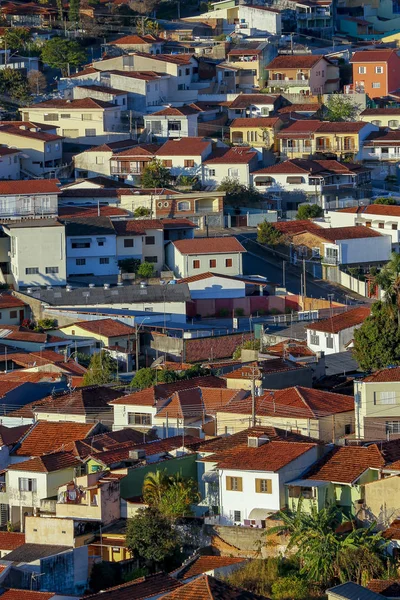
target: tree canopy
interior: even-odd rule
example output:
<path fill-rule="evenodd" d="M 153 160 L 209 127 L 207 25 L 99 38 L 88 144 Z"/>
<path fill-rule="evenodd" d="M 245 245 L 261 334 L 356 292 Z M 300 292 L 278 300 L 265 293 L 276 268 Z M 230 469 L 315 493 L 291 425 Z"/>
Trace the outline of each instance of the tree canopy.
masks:
<path fill-rule="evenodd" d="M 378 197 L 374 202 L 374 204 L 389 205 L 396 205 L 396 201 L 395 198 L 391 197 Z"/>
<path fill-rule="evenodd" d="M 142 389 L 150 387 L 156 383 L 169 383 L 183 379 L 189 379 L 209 374 L 208 370 L 204 369 L 199 365 L 193 365 L 192 367 L 180 372 L 174 370 L 166 369 L 158 370 L 150 368 L 140 368 L 131 382 L 131 387 Z"/>
<path fill-rule="evenodd" d="M 13 52 L 20 51 L 26 48 L 27 45 L 32 38 L 29 28 L 21 27 L 8 27 L 10 28 L 5 28 L 1 43 L 1 47 Z"/>
<path fill-rule="evenodd" d="M 101 385 L 112 382 L 117 368 L 117 362 L 111 357 L 109 353 L 105 351 L 102 351 L 93 355 L 90 360 L 88 369 L 84 376 L 83 381 L 84 385 Z"/>
<path fill-rule="evenodd" d="M 199 501 L 199 495 L 196 482 L 192 479 L 182 477 L 179 473 L 172 476 L 168 476 L 165 471 L 159 471 L 146 475 L 143 486 L 143 499 L 149 506 L 157 509 L 165 516 L 170 519 L 174 519 L 191 514 L 190 505 Z"/>
<path fill-rule="evenodd" d="M 249 205 L 252 203 L 259 203 L 262 199 L 262 195 L 253 187 L 244 185 L 237 179 L 226 177 L 222 181 L 217 191 L 224 191 L 226 194 L 226 202 L 229 204 L 238 206 L 245 205 Z"/>
<path fill-rule="evenodd" d="M 257 241 L 262 244 L 271 245 L 275 245 L 281 243 L 282 236 L 281 232 L 277 229 L 276 229 L 272 223 L 264 221 L 258 225 L 257 234 Z"/>
<path fill-rule="evenodd" d="M 323 209 L 319 205 L 315 204 L 304 204 L 299 206 L 298 211 L 296 215 L 296 219 L 301 220 L 316 218 L 323 216 Z"/>
<path fill-rule="evenodd" d="M 151 263 L 145 261 L 139 265 L 136 272 L 138 276 L 147 279 L 153 276 L 154 270 L 154 265 Z"/>
<path fill-rule="evenodd" d="M 29 87 L 27 78 L 23 72 L 15 69 L 6 68 L 0 71 L 0 93 L 9 96 L 13 101 L 26 103 L 30 97 Z"/>
<path fill-rule="evenodd" d="M 351 97 L 341 94 L 330 94 L 326 103 L 327 113 L 324 118 L 328 121 L 354 121 L 356 118 L 358 113 L 359 107 L 353 103 Z"/>
<path fill-rule="evenodd" d="M 51 67 L 60 69 L 63 76 L 68 75 L 68 66 L 77 67 L 84 63 L 86 59 L 86 52 L 77 41 L 64 39 L 65 38 L 55 37 L 44 43 L 41 56 L 43 62 L 47 64 Z"/>
<path fill-rule="evenodd" d="M 141 177 L 141 186 L 144 188 L 159 188 L 168 187 L 171 183 L 171 177 L 169 169 L 164 166 L 160 160 L 156 159 L 153 159 L 147 163 L 144 168 Z"/>
<path fill-rule="evenodd" d="M 155 508 L 150 507 L 139 509 L 134 517 L 128 519 L 126 539 L 127 547 L 134 556 L 140 560 L 145 561 L 149 561 L 155 565 L 162 565 L 178 551 L 179 547 L 179 535 L 169 519 L 163 515 Z"/>

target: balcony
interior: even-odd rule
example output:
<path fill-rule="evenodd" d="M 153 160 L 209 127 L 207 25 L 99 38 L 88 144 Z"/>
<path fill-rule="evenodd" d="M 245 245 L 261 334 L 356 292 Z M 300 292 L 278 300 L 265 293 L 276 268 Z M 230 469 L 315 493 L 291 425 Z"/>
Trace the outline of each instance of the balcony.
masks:
<path fill-rule="evenodd" d="M 310 83 L 309 79 L 289 80 L 278 80 L 272 79 L 274 80 L 268 80 L 267 85 L 270 87 L 309 87 Z"/>
<path fill-rule="evenodd" d="M 111 174 L 114 175 L 141 175 L 142 173 L 142 168 L 127 168 L 123 166 L 111 166 Z"/>
<path fill-rule="evenodd" d="M 321 262 L 324 264 L 333 265 L 338 265 L 339 263 L 339 258 L 334 256 L 335 257 L 330 256 L 326 256 L 324 257 L 323 257 Z"/>

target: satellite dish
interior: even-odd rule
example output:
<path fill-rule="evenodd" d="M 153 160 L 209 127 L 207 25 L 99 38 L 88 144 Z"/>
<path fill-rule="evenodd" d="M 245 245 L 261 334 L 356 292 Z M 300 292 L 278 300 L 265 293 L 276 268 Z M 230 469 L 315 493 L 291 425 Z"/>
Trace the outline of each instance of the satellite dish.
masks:
<path fill-rule="evenodd" d="M 155 360 L 150 366 L 150 368 L 153 368 L 164 363 L 164 357 L 162 356 Z"/>

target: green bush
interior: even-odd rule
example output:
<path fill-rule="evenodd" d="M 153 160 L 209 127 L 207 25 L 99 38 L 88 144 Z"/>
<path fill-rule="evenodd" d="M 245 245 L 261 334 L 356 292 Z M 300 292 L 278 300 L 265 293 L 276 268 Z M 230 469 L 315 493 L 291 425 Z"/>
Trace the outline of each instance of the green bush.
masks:
<path fill-rule="evenodd" d="M 291 575 L 292 576 L 283 577 L 278 579 L 273 583 L 271 588 L 272 594 L 274 600 L 307 600 L 310 596 L 309 584 L 304 580 L 298 577 Z"/>
<path fill-rule="evenodd" d="M 229 310 L 226 308 L 221 308 L 218 312 L 218 316 L 221 318 L 225 318 L 229 316 Z"/>
<path fill-rule="evenodd" d="M 239 307 L 235 309 L 235 314 L 237 317 L 241 317 L 244 316 L 245 312 L 244 314 L 244 309 L 240 307 Z"/>

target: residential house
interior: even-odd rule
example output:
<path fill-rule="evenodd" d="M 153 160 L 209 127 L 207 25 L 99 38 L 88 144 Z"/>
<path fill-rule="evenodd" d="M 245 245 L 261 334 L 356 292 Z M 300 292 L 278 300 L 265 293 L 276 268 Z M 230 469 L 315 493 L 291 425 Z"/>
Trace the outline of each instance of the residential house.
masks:
<path fill-rule="evenodd" d="M 281 95 L 277 94 L 273 95 L 260 93 L 248 94 L 241 93 L 233 101 L 228 104 L 228 115 L 231 120 L 240 117 L 247 117 L 270 116 L 278 109 L 285 104 L 285 100 Z"/>
<path fill-rule="evenodd" d="M 248 145 L 255 148 L 264 148 L 275 152 L 279 151 L 279 144 L 275 139 L 275 134 L 283 127 L 283 121 L 278 117 L 251 117 L 247 118 L 242 118 L 234 119 L 230 126 L 230 140 L 232 144 L 239 145 Z"/>
<path fill-rule="evenodd" d="M 58 331 L 73 340 L 77 338 L 82 339 L 90 338 L 97 341 L 98 348 L 113 348 L 117 347 L 133 353 L 135 350 L 135 328 L 128 325 L 116 319 L 108 318 L 104 318 L 78 322 L 60 327 Z"/>
<path fill-rule="evenodd" d="M 91 600 L 119 600 L 124 600 L 123 596 L 127 594 L 138 595 L 139 598 L 159 597 L 177 588 L 181 585 L 176 579 L 160 572 L 154 575 L 147 575 L 134 580 L 134 581 L 116 586 L 103 590 L 97 594 L 92 595 Z"/>
<path fill-rule="evenodd" d="M 286 192 L 297 192 L 299 202 L 310 201 L 318 204 L 325 210 L 331 206 L 336 207 L 341 198 L 358 197 L 364 197 L 366 189 L 371 189 L 371 171 L 359 164 L 343 163 L 333 160 L 322 160 L 300 159 L 299 158 L 284 161 L 271 166 L 256 170 L 251 174 L 254 187 L 262 192 L 266 192 L 280 195 Z"/>
<path fill-rule="evenodd" d="M 63 136 L 68 142 L 90 145 L 97 142 L 99 144 L 128 138 L 128 132 L 122 134 L 121 107 L 99 100 L 86 98 L 78 100 L 53 99 L 41 102 L 20 110 L 25 121 L 31 120 L 38 123 L 46 123 L 51 122 L 55 124 L 58 134 Z"/>
<path fill-rule="evenodd" d="M 248 364 L 244 364 L 223 375 L 228 389 L 240 389 L 251 390 L 254 383 L 257 392 L 261 394 L 263 389 L 280 389 L 298 385 L 306 387 L 312 386 L 313 378 L 313 372 L 310 366 L 302 364 L 298 364 L 286 358 L 270 358 L 272 359 L 259 361 Z"/>
<path fill-rule="evenodd" d="M 162 269 L 164 264 L 164 227 L 162 221 L 154 219 L 141 219 L 139 220 L 122 220 L 114 222 L 114 226 L 117 236 L 117 257 L 118 261 L 129 259 L 136 259 L 142 262 L 148 262 L 153 264 L 155 273 L 159 273 Z"/>
<path fill-rule="evenodd" d="M 386 107 L 384 108 L 366 108 L 361 112 L 359 117 L 362 121 L 371 123 L 379 127 L 395 129 L 395 130 L 399 129 L 400 117 L 400 108 L 396 107 Z"/>
<path fill-rule="evenodd" d="M 128 92 L 125 90 L 119 90 L 107 85 L 99 85 L 96 84 L 92 85 L 74 86 L 72 92 L 73 96 L 73 100 L 80 100 L 90 98 L 96 101 L 100 101 L 109 103 L 121 108 L 121 117 L 128 116 L 128 113 L 122 111 L 127 111 L 128 103 Z"/>
<path fill-rule="evenodd" d="M 343 209 L 336 211 L 329 211 L 327 214 L 332 227 L 349 226 L 364 226 L 380 233 L 391 237 L 392 243 L 392 249 L 399 252 L 400 246 L 400 207 L 395 205 L 386 205 L 372 204 L 367 206 L 352 207 Z"/>
<path fill-rule="evenodd" d="M 205 574 L 218 577 L 219 579 L 223 579 L 232 573 L 237 569 L 243 567 L 247 561 L 246 558 L 215 555 L 204 555 L 197 554 L 184 563 L 183 565 L 172 572 L 172 576 L 176 577 L 179 581 L 188 582 L 196 578 L 201 574 Z"/>
<path fill-rule="evenodd" d="M 339 29 L 342 35 L 346 34 L 352 38 L 363 40 L 364 39 L 373 39 L 375 31 L 374 26 L 371 22 L 361 17 L 342 15 L 340 15 L 340 20 L 338 21 Z M 369 38 L 366 36 L 371 36 Z"/>
<path fill-rule="evenodd" d="M 334 442 L 353 432 L 354 428 L 354 398 L 344 395 L 306 387 L 296 386 L 290 388 L 266 391 L 262 396 L 256 396 L 255 416 L 257 425 L 264 426 L 273 426 L 327 442 Z M 252 413 L 252 402 L 250 397 L 243 400 L 233 401 L 217 413 L 218 434 L 233 433 L 240 431 L 251 425 Z"/>
<path fill-rule="evenodd" d="M 56 217 L 58 213 L 58 197 L 61 193 L 59 186 L 60 182 L 56 179 L 50 179 L 42 180 L 21 180 L 9 182 L 0 181 L 0 215 L 3 221 L 13 219 L 18 220 L 24 218 L 35 218 L 42 219 L 45 217 Z"/>
<path fill-rule="evenodd" d="M 20 165 L 21 154 L 20 150 L 6 147 L 0 146 L 0 180 L 6 179 L 17 180 L 21 180 Z"/>
<path fill-rule="evenodd" d="M 128 35 L 117 39 L 109 44 L 111 46 L 120 50 L 124 53 L 128 53 L 136 51 L 144 52 L 150 54 L 160 54 L 164 44 L 165 44 L 165 40 L 151 35 L 140 35 L 136 34 L 134 35 Z"/>
<path fill-rule="evenodd" d="M 118 266 L 116 256 L 116 234 L 111 221 L 108 217 L 76 217 L 64 221 L 65 225 L 67 277 L 80 276 L 109 276 L 118 274 Z"/>
<path fill-rule="evenodd" d="M 71 344 L 70 340 L 46 332 L 42 333 L 36 332 L 29 328 L 17 325 L 12 325 L 8 324 L 2 326 L 1 332 L 2 334 L 2 344 L 5 346 L 10 346 L 14 349 L 17 348 L 23 350 L 36 352 L 35 351 L 50 349 L 57 352 L 60 350 L 66 352 Z"/>
<path fill-rule="evenodd" d="M 0 321 L 2 325 L 21 325 L 24 320 L 29 317 L 30 313 L 29 307 L 24 301 L 6 292 L 1 294 L 0 295 Z"/>
<path fill-rule="evenodd" d="M 166 195 L 157 195 L 154 200 L 155 213 L 157 217 L 162 219 L 165 229 L 168 216 L 180 219 L 182 217 L 188 218 L 201 229 L 206 229 L 207 224 L 212 223 L 217 226 L 224 227 L 224 202 L 225 192 L 215 191 L 211 192 L 205 190 L 204 192 L 174 193 L 169 193 Z"/>
<path fill-rule="evenodd" d="M 111 176 L 116 179 L 123 182 L 140 183 L 140 177 L 142 174 L 144 169 L 149 162 L 154 159 L 156 153 L 161 147 L 157 144 L 140 144 L 127 149 L 116 151 L 111 156 L 109 165 Z"/>
<path fill-rule="evenodd" d="M 271 58 L 275 52 L 271 53 L 271 46 L 266 42 L 260 43 L 256 42 L 252 44 L 247 44 L 240 47 L 240 45 L 230 49 L 227 54 L 227 65 L 237 68 L 236 77 L 238 89 L 244 91 L 251 92 L 256 88 L 262 89 L 265 85 L 266 79 L 266 75 L 265 68 Z"/>
<path fill-rule="evenodd" d="M 362 265 L 383 265 L 389 260 L 391 252 L 391 237 L 383 235 L 370 228 L 354 226 L 350 227 L 321 228 L 317 230 L 301 232 L 294 234 L 291 239 L 294 246 L 295 259 L 309 257 L 320 258 L 323 269 L 323 275 L 328 278 L 335 278 L 336 269 L 341 266 Z"/>
<path fill-rule="evenodd" d="M 295 479 L 287 483 L 287 504 L 290 509 L 295 510 L 301 497 L 302 499 L 302 510 L 309 512 L 314 505 L 320 510 L 329 504 L 335 503 L 346 516 L 353 517 L 359 514 L 363 504 L 363 484 L 379 479 L 381 470 L 386 462 L 382 451 L 375 443 L 368 446 L 350 446 L 335 447 L 311 467 L 303 477 Z"/>
<path fill-rule="evenodd" d="M 111 159 L 115 152 L 119 152 L 127 149 L 134 145 L 133 140 L 123 140 L 121 141 L 113 142 L 90 148 L 80 153 L 74 155 L 73 161 L 74 159 L 75 178 L 91 178 L 100 175 L 111 177 Z"/>
<path fill-rule="evenodd" d="M 15 289 L 39 286 L 64 285 L 66 284 L 65 226 L 56 219 L 44 218 L 37 218 L 20 221 L 12 221 L 2 224 L 3 233 L 9 238 L 9 258 L 3 257 L 1 263 L 9 262 L 10 278 Z M 44 205 L 49 201 L 48 210 L 51 210 L 52 195 L 40 198 Z M 37 183 L 44 185 L 45 181 L 37 182 L 27 181 L 33 189 L 38 187 Z M 32 200 L 30 196 L 28 205 L 32 207 Z M 40 245 L 36 242 L 40 238 Z M 53 198 L 57 197 L 53 192 Z"/>
<path fill-rule="evenodd" d="M 156 158 L 162 161 L 163 165 L 170 169 L 171 176 L 175 181 L 181 175 L 188 176 L 202 180 L 202 165 L 212 152 L 212 141 L 197 137 L 186 137 L 167 141 L 155 153 Z"/>
<path fill-rule="evenodd" d="M 265 527 L 265 521 L 267 517 L 285 507 L 286 503 L 285 490 L 285 484 L 294 477 L 302 475 L 318 457 L 319 449 L 318 444 L 310 440 L 309 443 L 303 442 L 270 440 L 267 435 L 250 431 L 248 437 L 246 445 L 239 445 L 226 451 L 222 451 L 203 457 L 202 461 L 212 464 L 214 468 L 206 470 L 205 477 L 210 477 L 210 471 L 215 471 L 215 479 L 219 482 L 218 499 L 218 515 L 216 522 L 223 525 L 232 525 Z"/>
<path fill-rule="evenodd" d="M 301 34 L 310 35 L 315 35 L 319 37 L 323 37 L 333 35 L 334 29 L 334 12 L 331 0 L 326 1 L 320 0 L 315 2 L 301 1 L 296 2 L 295 16 L 297 25 L 297 32 Z M 343 20 L 347 17 L 340 15 L 339 25 L 343 25 Z"/>
<path fill-rule="evenodd" d="M 337 92 L 339 89 L 339 67 L 329 59 L 322 55 L 316 55 L 312 54 L 300 55 L 280 55 L 274 58 L 266 67 L 268 74 L 267 86 L 273 91 L 277 92 L 281 91 L 306 95 L 314 95 Z"/>
<path fill-rule="evenodd" d="M 354 335 L 354 330 L 361 325 L 370 314 L 370 308 L 366 307 L 359 307 L 337 315 L 330 318 L 312 323 L 306 326 L 307 332 L 307 344 L 310 349 L 316 352 L 322 351 L 326 354 L 333 354 L 345 351 L 352 342 Z"/>
<path fill-rule="evenodd" d="M 355 379 L 354 384 L 356 428 L 356 437 L 360 439 L 375 440 L 399 439 L 400 429 L 400 411 L 398 399 L 400 390 L 400 367 L 381 369 L 361 379 Z"/>
<path fill-rule="evenodd" d="M 371 98 L 378 98 L 386 96 L 400 87 L 400 58 L 395 48 L 367 50 L 355 51 L 350 60 L 353 70 L 353 85 L 355 90 L 367 94 Z"/>
<path fill-rule="evenodd" d="M 363 146 L 363 150 L 362 157 L 364 161 L 371 164 L 371 166 L 378 165 L 380 170 L 384 172 L 386 170 L 388 174 L 396 174 L 396 165 L 399 161 L 400 157 L 400 131 L 396 130 L 393 131 L 389 130 L 380 130 L 379 133 L 375 132 L 371 132 L 365 140 Z M 390 168 L 391 162 L 393 165 L 393 169 Z"/>
<path fill-rule="evenodd" d="M 378 128 L 370 123 L 358 122 L 323 122 L 315 120 L 300 120 L 294 122 L 286 128 L 281 130 L 276 136 L 280 141 L 280 153 L 283 158 L 306 158 L 313 157 L 324 158 L 361 160 L 363 156 L 363 146 L 368 136 L 373 132 L 377 132 Z"/>
<path fill-rule="evenodd" d="M 194 104 L 189 104 L 178 107 L 168 107 L 148 115 L 144 116 L 144 127 L 145 133 L 155 136 L 157 140 L 164 141 L 171 138 L 194 137 L 198 137 L 198 117 L 201 110 Z"/>
<path fill-rule="evenodd" d="M 0 531 L 0 557 L 3 558 L 8 554 L 21 546 L 25 543 L 25 534 L 16 532 Z"/>
<path fill-rule="evenodd" d="M 53 125 L 39 124 L 25 121 L 11 121 L 13 122 L 0 121 L 0 132 L 2 145 L 21 151 L 20 158 L 20 170 L 21 174 L 30 178 L 57 176 L 63 165 L 62 157 L 63 153 L 63 137 L 56 134 L 56 129 Z"/>
<path fill-rule="evenodd" d="M 169 243 L 166 248 L 166 261 L 168 265 L 174 272 L 177 277 L 183 278 L 209 271 L 211 269 L 216 269 L 217 272 L 228 275 L 241 275 L 243 271 L 242 260 L 242 255 L 245 250 L 238 240 L 232 237 L 223 237 L 221 238 L 198 238 L 190 240 L 179 240 Z"/>
<path fill-rule="evenodd" d="M 323 108 L 321 104 L 314 99 L 314 97 L 308 98 L 309 102 L 305 103 L 293 103 L 278 109 L 277 113 L 282 119 L 286 119 L 287 117 L 295 119 L 318 119 L 319 115 L 323 112 Z M 312 103 L 311 100 L 315 100 Z"/>
<path fill-rule="evenodd" d="M 229 149 L 218 148 L 209 156 L 203 161 L 202 176 L 203 185 L 218 187 L 225 178 L 238 180 L 243 184 L 249 186 L 251 182 L 251 172 L 257 169 L 259 160 L 259 153 L 251 147 L 251 148 L 237 146 Z"/>

